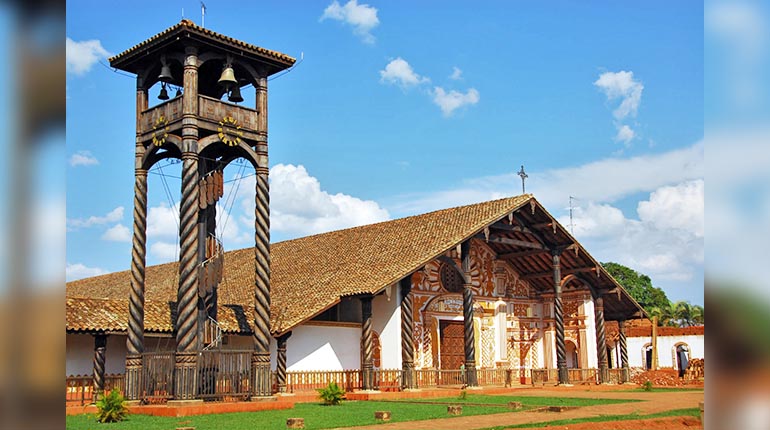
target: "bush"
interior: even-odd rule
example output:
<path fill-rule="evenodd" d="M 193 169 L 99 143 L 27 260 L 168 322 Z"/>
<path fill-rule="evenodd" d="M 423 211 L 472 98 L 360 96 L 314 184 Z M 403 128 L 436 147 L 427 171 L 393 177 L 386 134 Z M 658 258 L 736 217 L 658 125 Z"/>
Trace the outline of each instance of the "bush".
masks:
<path fill-rule="evenodd" d="M 109 394 L 103 396 L 97 401 L 96 405 L 98 409 L 97 417 L 97 421 L 103 423 L 120 422 L 127 416 L 128 411 L 125 405 L 125 400 L 118 390 L 112 390 Z"/>
<path fill-rule="evenodd" d="M 642 389 L 645 391 L 652 391 L 653 387 L 653 385 L 651 381 L 647 380 L 642 385 Z"/>
<path fill-rule="evenodd" d="M 329 405 L 337 405 L 341 403 L 345 395 L 345 391 L 340 388 L 335 382 L 331 382 L 327 387 L 315 390 L 319 392 L 319 398 L 324 401 L 324 404 Z"/>

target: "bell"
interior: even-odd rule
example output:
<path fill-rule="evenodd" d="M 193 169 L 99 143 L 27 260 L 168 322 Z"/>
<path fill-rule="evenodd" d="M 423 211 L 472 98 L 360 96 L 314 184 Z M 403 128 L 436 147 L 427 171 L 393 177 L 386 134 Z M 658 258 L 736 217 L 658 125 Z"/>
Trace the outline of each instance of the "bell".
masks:
<path fill-rule="evenodd" d="M 162 86 L 158 99 L 163 100 L 168 100 L 169 98 L 165 83 L 163 83 Z"/>
<path fill-rule="evenodd" d="M 240 87 L 238 85 L 234 85 L 228 98 L 230 102 L 238 103 L 244 101 L 244 100 L 241 95 L 240 91 Z"/>
<path fill-rule="evenodd" d="M 173 78 L 171 74 L 170 68 L 168 65 L 164 64 L 163 63 L 160 75 L 159 74 L 158 79 L 162 82 L 169 83 L 171 82 Z"/>
<path fill-rule="evenodd" d="M 232 66 L 227 66 L 223 71 L 220 78 L 219 77 L 218 83 L 228 89 L 233 86 L 237 84 Z"/>

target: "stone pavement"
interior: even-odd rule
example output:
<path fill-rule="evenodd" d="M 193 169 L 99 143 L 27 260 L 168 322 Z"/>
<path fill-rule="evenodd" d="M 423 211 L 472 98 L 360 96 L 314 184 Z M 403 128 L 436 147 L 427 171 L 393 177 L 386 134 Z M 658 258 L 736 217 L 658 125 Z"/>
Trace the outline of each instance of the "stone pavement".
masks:
<path fill-rule="evenodd" d="M 606 387 L 560 387 L 536 388 L 515 391 L 507 394 L 519 396 L 630 399 L 643 400 L 638 402 L 605 405 L 587 406 L 561 412 L 510 412 L 488 415 L 466 416 L 419 421 L 379 424 L 371 426 L 350 427 L 346 429 L 369 430 L 406 430 L 477 429 L 505 425 L 515 425 L 551 421 L 565 419 L 636 413 L 643 415 L 671 410 L 689 408 L 698 408 L 705 395 L 702 391 L 690 392 L 624 392 Z"/>

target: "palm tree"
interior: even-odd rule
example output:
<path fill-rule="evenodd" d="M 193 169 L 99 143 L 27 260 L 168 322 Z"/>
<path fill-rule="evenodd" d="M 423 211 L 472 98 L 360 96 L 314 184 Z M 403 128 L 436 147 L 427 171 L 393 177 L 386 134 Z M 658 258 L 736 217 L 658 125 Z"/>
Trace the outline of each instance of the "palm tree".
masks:
<path fill-rule="evenodd" d="M 680 327 L 693 325 L 693 309 L 689 302 L 679 301 L 673 305 L 675 310 L 675 317 L 677 320 Z"/>
<path fill-rule="evenodd" d="M 667 305 L 657 306 L 650 309 L 649 312 L 650 316 L 656 316 L 658 319 L 658 326 L 678 326 L 677 321 L 676 308 L 669 302 Z"/>
<path fill-rule="evenodd" d="M 693 321 L 695 325 L 703 325 L 705 322 L 704 311 L 704 307 L 699 305 L 695 305 L 692 307 L 693 311 Z"/>

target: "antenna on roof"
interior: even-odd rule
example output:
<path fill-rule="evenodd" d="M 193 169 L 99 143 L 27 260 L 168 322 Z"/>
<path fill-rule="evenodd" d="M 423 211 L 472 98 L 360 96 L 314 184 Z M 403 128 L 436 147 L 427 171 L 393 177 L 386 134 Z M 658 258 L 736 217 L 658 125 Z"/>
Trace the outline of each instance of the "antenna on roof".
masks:
<path fill-rule="evenodd" d="M 201 22 L 201 27 L 204 27 L 205 29 L 205 13 L 207 8 L 205 4 L 202 1 L 200 2 L 201 6 L 201 13 L 202 17 Z"/>
<path fill-rule="evenodd" d="M 573 199 L 576 199 L 572 196 L 569 196 L 569 209 L 570 223 L 569 225 L 571 234 L 574 235 L 573 211 Z"/>
<path fill-rule="evenodd" d="M 181 19 L 184 20 L 184 7 L 182 7 L 181 10 Z"/>
<path fill-rule="evenodd" d="M 525 189 L 525 179 L 529 176 L 525 173 L 523 164 L 522 166 L 521 164 L 521 169 L 517 174 L 521 177 L 522 185 L 522 194 L 526 194 Z"/>

